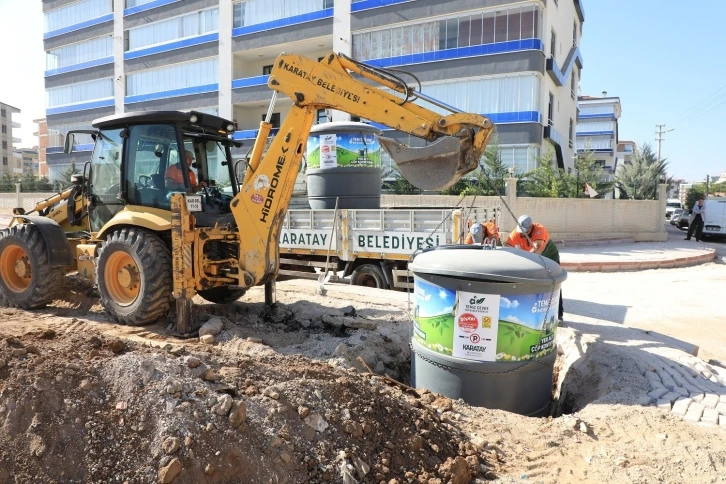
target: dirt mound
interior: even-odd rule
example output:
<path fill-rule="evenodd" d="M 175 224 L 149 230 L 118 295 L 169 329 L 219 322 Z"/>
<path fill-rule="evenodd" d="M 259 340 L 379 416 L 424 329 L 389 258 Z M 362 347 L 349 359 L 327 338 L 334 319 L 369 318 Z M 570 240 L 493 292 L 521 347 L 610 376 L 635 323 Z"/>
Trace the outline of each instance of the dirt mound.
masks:
<path fill-rule="evenodd" d="M 232 357 L 216 348 L 204 348 L 195 344 L 158 349 L 116 339 L 44 330 L 17 337 L 0 337 L 0 483 L 11 482 L 342 482 L 442 482 L 468 483 L 474 475 L 488 474 L 484 451 L 468 442 L 448 418 L 451 402 L 427 393 L 420 394 L 392 384 L 382 376 L 363 375 L 302 357 L 281 355 Z"/>

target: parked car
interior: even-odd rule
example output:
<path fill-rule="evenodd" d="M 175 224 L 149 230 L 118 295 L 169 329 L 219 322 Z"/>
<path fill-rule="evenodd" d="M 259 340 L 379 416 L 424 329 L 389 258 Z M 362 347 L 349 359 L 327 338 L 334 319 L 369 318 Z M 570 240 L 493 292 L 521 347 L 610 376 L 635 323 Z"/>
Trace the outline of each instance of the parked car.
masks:
<path fill-rule="evenodd" d="M 690 220 L 690 211 L 688 210 L 684 210 L 679 216 L 675 226 L 681 230 L 687 230 L 689 226 Z"/>
<path fill-rule="evenodd" d="M 683 208 L 681 203 L 679 199 L 668 199 L 666 203 L 666 218 L 669 219 L 676 209 L 681 209 Z"/>
<path fill-rule="evenodd" d="M 675 209 L 670 218 L 670 224 L 672 225 L 676 225 L 680 216 L 684 211 L 682 208 Z"/>

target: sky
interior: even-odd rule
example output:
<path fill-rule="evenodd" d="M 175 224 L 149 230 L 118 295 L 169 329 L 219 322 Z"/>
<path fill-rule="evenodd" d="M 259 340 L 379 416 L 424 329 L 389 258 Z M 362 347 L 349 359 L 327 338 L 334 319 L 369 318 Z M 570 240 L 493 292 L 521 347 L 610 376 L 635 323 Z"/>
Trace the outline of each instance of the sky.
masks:
<path fill-rule="evenodd" d="M 582 95 L 600 95 L 604 91 L 621 98 L 622 114 L 619 123 L 620 139 L 651 144 L 655 149 L 656 124 L 667 124 L 666 129 L 676 128 L 663 136 L 662 155 L 670 164 L 670 175 L 690 181 L 703 180 L 707 174 L 718 175 L 726 170 L 725 150 L 721 146 L 723 118 L 726 114 L 726 58 L 719 38 L 726 25 L 726 0 L 700 0 L 696 9 L 691 3 L 672 0 L 582 0 L 586 15 L 581 46 L 584 64 L 580 86 Z M 0 65 L 16 67 L 11 71 L 0 72 L 0 100 L 23 110 L 14 119 L 23 125 L 14 135 L 22 139 L 21 148 L 36 145 L 34 120 L 45 116 L 43 29 L 42 4 L 40 0 L 0 0 L 0 46 Z"/>

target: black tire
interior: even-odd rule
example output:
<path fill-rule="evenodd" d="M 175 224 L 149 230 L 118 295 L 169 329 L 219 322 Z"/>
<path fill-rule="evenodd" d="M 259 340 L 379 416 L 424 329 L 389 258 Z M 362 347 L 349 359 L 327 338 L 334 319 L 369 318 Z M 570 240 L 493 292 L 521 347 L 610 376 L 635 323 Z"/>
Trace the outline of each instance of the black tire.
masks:
<path fill-rule="evenodd" d="M 219 304 L 227 304 L 235 302 L 245 294 L 246 289 L 233 289 L 223 286 L 210 289 L 197 291 L 198 294 L 204 299 L 212 303 Z"/>
<path fill-rule="evenodd" d="M 38 228 L 31 224 L 20 224 L 0 232 L 0 304 L 25 309 L 33 309 L 45 306 L 59 297 L 63 288 L 65 272 L 64 267 L 51 267 L 48 263 L 48 254 L 45 242 Z M 25 270 L 30 269 L 30 277 L 21 276 L 13 269 L 8 273 L 9 266 L 4 265 L 18 259 L 17 255 L 22 253 L 20 251 L 24 252 L 23 258 L 26 262 Z M 5 257 L 10 257 L 6 262 Z"/>
<path fill-rule="evenodd" d="M 168 313 L 172 299 L 172 263 L 170 250 L 160 238 L 151 232 L 137 228 L 124 228 L 113 232 L 101 245 L 96 266 L 96 280 L 101 301 L 107 313 L 117 322 L 128 325 L 141 326 L 154 322 Z M 130 280 L 134 284 L 131 290 L 139 290 L 135 298 L 124 301 L 118 295 L 118 288 L 109 286 L 114 285 L 113 274 L 107 274 L 107 269 L 112 270 L 117 263 L 117 259 L 123 260 L 129 258 L 134 262 L 136 272 Z M 117 291 L 116 299 L 112 294 Z"/>
<path fill-rule="evenodd" d="M 381 289 L 388 289 L 388 285 L 382 270 L 378 265 L 368 264 L 363 264 L 356 268 L 351 275 L 350 284 Z"/>

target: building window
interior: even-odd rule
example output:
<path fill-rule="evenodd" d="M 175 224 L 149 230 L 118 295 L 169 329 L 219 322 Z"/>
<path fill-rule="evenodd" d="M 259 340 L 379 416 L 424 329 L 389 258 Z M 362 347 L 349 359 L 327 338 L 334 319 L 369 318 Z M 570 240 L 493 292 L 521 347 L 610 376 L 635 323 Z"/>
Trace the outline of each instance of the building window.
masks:
<path fill-rule="evenodd" d="M 218 59 L 214 57 L 185 63 L 169 65 L 154 69 L 132 73 L 127 76 L 127 95 L 132 96 L 182 89 L 191 87 L 204 86 L 218 83 Z"/>
<path fill-rule="evenodd" d="M 1 131 L 3 134 L 7 133 L 7 126 L 3 124 L 1 130 Z"/>
<path fill-rule="evenodd" d="M 274 113 L 271 115 L 270 122 L 272 129 L 279 128 L 281 124 L 281 120 L 280 113 Z M 265 121 L 266 115 L 262 115 L 262 121 Z"/>
<path fill-rule="evenodd" d="M 271 75 L 271 70 L 272 72 L 273 65 L 267 65 L 262 67 L 262 74 L 265 75 Z"/>
<path fill-rule="evenodd" d="M 509 41 L 536 38 L 540 38 L 540 12 L 538 6 L 527 6 L 455 16 L 421 23 L 382 28 L 353 35 L 353 57 L 360 60 L 365 60 L 386 58 Z"/>
<path fill-rule="evenodd" d="M 7 109 L 4 108 L 0 109 L 0 116 L 4 118 L 7 116 L 6 111 L 6 110 Z"/>
<path fill-rule="evenodd" d="M 334 0 L 247 0 L 233 5 L 233 27 L 236 28 L 263 23 L 319 11 L 333 7 Z"/>
<path fill-rule="evenodd" d="M 574 143 L 574 123 L 572 118 L 570 118 L 569 125 L 569 147 L 573 149 Z"/>
<path fill-rule="evenodd" d="M 576 99 L 577 85 L 577 69 L 573 68 L 571 76 L 571 96 L 574 101 Z"/>
<path fill-rule="evenodd" d="M 3 166 L 7 166 L 8 164 L 8 158 L 5 156 L 2 157 Z"/>
<path fill-rule="evenodd" d="M 81 0 L 47 12 L 45 14 L 45 33 L 51 32 L 60 29 L 74 25 L 112 13 L 112 0 Z"/>
<path fill-rule="evenodd" d="M 7 146 L 7 141 L 2 141 L 2 147 L 5 151 L 7 149 L 8 145 Z"/>
<path fill-rule="evenodd" d="M 219 21 L 218 9 L 215 8 L 144 25 L 127 31 L 127 41 L 126 50 L 130 51 L 201 35 L 218 31 Z"/>
<path fill-rule="evenodd" d="M 48 89 L 46 91 L 46 106 L 50 108 L 92 101 L 110 98 L 114 97 L 113 78 L 107 78 L 90 81 L 76 83 Z"/>
<path fill-rule="evenodd" d="M 89 123 L 83 124 L 54 125 L 47 128 L 48 134 L 48 147 L 60 147 L 64 145 L 65 137 L 69 131 L 82 130 L 89 130 L 93 129 Z M 90 134 L 75 133 L 75 140 L 76 146 L 81 145 L 86 145 L 95 143 L 92 137 Z"/>
<path fill-rule="evenodd" d="M 548 123 L 549 127 L 554 125 L 553 121 L 554 111 L 554 95 L 551 93 L 549 93 L 548 112 Z"/>
<path fill-rule="evenodd" d="M 113 38 L 110 34 L 105 36 L 96 38 L 85 41 L 67 45 L 46 52 L 46 69 L 51 70 L 113 56 Z"/>
<path fill-rule="evenodd" d="M 573 47 L 577 47 L 577 43 L 578 27 L 576 20 L 573 24 Z"/>
<path fill-rule="evenodd" d="M 328 120 L 327 113 L 325 109 L 318 109 L 317 112 L 316 120 L 316 124 L 326 123 Z"/>
<path fill-rule="evenodd" d="M 551 57 L 553 58 L 555 57 L 556 49 L 556 34 L 554 30 L 552 30 L 551 35 L 550 49 Z"/>
<path fill-rule="evenodd" d="M 155 0 L 126 0 L 126 9 L 146 4 L 151 2 Z"/>

